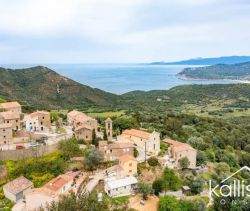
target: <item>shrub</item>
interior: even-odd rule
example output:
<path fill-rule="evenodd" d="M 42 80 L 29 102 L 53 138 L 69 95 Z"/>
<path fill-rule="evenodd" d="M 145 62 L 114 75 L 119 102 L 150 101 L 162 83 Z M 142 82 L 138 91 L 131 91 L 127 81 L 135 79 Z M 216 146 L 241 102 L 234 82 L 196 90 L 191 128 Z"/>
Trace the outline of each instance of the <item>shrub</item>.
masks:
<path fill-rule="evenodd" d="M 150 157 L 147 161 L 149 165 L 154 167 L 158 165 L 159 163 L 158 159 L 155 157 Z"/>

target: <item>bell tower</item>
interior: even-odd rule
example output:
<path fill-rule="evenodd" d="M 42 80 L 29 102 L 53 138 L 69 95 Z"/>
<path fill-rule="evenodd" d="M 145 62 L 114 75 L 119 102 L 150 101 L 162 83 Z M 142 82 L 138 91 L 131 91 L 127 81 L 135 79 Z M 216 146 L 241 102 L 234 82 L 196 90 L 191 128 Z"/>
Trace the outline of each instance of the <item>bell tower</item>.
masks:
<path fill-rule="evenodd" d="M 112 122 L 111 118 L 107 118 L 105 121 L 105 127 L 108 141 L 112 141 L 113 134 L 112 133 L 113 128 L 112 127 Z"/>

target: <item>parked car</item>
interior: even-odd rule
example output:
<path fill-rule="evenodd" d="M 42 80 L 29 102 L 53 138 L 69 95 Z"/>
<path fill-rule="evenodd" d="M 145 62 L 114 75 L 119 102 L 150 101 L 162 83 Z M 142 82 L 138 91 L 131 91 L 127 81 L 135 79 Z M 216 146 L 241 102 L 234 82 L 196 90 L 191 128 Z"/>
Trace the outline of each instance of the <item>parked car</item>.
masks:
<path fill-rule="evenodd" d="M 48 140 L 48 137 L 46 136 L 42 136 L 40 139 L 44 141 Z"/>
<path fill-rule="evenodd" d="M 40 145 L 36 142 L 32 143 L 31 144 L 30 142 L 29 147 L 32 148 L 39 146 Z"/>
<path fill-rule="evenodd" d="M 36 143 L 43 145 L 47 145 L 46 144 L 45 140 L 39 139 L 38 140 L 37 138 Z"/>
<path fill-rule="evenodd" d="M 16 149 L 24 149 L 26 148 L 22 145 L 16 145 Z"/>

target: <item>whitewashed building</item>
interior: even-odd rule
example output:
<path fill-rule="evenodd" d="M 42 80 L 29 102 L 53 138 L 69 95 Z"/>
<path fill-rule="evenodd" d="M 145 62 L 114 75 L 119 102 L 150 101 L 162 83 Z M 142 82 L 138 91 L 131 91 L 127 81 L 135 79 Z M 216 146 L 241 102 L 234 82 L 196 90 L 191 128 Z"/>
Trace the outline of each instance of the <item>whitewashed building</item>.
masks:
<path fill-rule="evenodd" d="M 112 197 L 123 196 L 129 195 L 135 192 L 136 188 L 137 188 L 137 184 L 138 182 L 136 178 L 132 176 L 128 177 L 126 177 L 122 179 L 115 179 L 115 178 L 111 180 L 105 180 L 104 183 L 104 189 L 107 194 L 108 195 Z"/>

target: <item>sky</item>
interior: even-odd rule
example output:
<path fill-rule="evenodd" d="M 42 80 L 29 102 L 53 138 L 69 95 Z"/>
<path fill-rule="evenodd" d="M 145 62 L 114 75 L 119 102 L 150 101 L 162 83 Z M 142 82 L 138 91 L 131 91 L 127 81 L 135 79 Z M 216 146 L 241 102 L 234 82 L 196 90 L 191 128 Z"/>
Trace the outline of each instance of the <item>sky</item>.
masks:
<path fill-rule="evenodd" d="M 10 0 L 0 0 L 0 63 L 4 64 L 53 63 L 125 63 L 163 61 L 172 61 L 200 57 L 211 57 L 235 55 L 250 55 L 250 0 Z"/>

